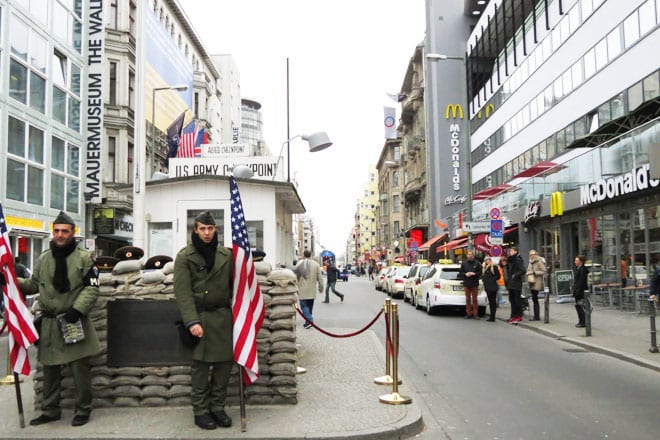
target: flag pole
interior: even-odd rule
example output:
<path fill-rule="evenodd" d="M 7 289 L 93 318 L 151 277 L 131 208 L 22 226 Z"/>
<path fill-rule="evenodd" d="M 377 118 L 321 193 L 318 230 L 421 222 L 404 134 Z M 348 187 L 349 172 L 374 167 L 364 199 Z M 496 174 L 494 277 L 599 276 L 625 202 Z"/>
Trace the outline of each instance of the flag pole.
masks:
<path fill-rule="evenodd" d="M 244 375 L 243 367 L 239 364 L 239 402 L 240 408 L 241 428 L 241 432 L 246 432 L 246 410 L 244 392 L 244 384 L 243 373 Z"/>
<path fill-rule="evenodd" d="M 20 427 L 25 429 L 25 421 L 24 416 L 22 399 L 20 385 L 20 381 L 19 374 L 16 372 L 13 373 L 15 387 L 18 410 Z"/>

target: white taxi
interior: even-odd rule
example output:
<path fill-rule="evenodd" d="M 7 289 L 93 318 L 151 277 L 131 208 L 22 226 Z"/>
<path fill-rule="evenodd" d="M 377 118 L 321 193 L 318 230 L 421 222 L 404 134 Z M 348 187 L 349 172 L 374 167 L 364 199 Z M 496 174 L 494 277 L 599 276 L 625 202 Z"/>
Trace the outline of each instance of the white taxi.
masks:
<path fill-rule="evenodd" d="M 421 261 L 412 265 L 407 277 L 404 282 L 404 302 L 408 302 L 415 307 L 416 292 L 423 279 L 431 267 L 424 261 Z"/>
<path fill-rule="evenodd" d="M 388 274 L 385 278 L 383 290 L 390 296 L 393 298 L 404 298 L 404 284 L 408 274 L 410 270 L 410 266 L 395 266 L 395 269 Z"/>
<path fill-rule="evenodd" d="M 465 311 L 465 298 L 463 282 L 458 276 L 460 269 L 460 264 L 434 264 L 420 284 L 415 304 L 419 308 L 424 309 L 429 314 L 440 309 L 452 309 L 461 311 Z M 479 310 L 479 316 L 484 316 L 487 304 L 487 297 L 480 280 L 478 300 Z"/>

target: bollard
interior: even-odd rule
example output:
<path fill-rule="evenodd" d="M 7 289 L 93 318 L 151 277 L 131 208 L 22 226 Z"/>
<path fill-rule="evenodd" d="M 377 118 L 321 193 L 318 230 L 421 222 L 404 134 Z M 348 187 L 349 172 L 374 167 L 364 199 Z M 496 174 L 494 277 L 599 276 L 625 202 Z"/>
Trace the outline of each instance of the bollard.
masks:
<path fill-rule="evenodd" d="M 544 288 L 544 323 L 546 324 L 550 323 L 550 298 L 549 300 L 550 294 L 550 290 L 547 284 Z"/>
<path fill-rule="evenodd" d="M 652 353 L 658 353 L 659 351 L 657 344 L 656 337 L 656 326 L 655 322 L 656 312 L 656 306 L 657 296 L 653 295 L 649 295 L 649 304 L 650 318 L 651 340 L 651 346 L 648 350 Z"/>
<path fill-rule="evenodd" d="M 590 292 L 589 290 L 584 290 L 583 308 L 585 316 L 585 336 L 589 337 L 592 336 L 591 315 L 593 309 L 592 306 Z"/>
<path fill-rule="evenodd" d="M 385 375 L 374 379 L 374 383 L 382 385 L 391 385 L 393 382 L 392 376 L 390 374 L 391 369 L 390 366 L 391 363 L 390 348 L 386 337 L 385 362 Z M 392 301 L 389 296 L 385 301 L 383 308 L 385 314 L 386 320 L 389 324 L 391 330 L 392 310 Z M 393 338 L 393 337 L 390 330 L 390 337 Z M 399 385 L 401 382 L 399 379 Z"/>
<path fill-rule="evenodd" d="M 391 319 L 393 353 L 392 358 L 393 390 L 391 394 L 384 395 L 379 397 L 379 400 L 383 403 L 396 405 L 401 404 L 410 404 L 413 400 L 409 397 L 401 396 L 398 392 L 398 385 L 400 382 L 398 378 L 398 366 L 399 332 L 398 307 L 396 303 L 394 303 L 391 310 L 392 320 Z"/>

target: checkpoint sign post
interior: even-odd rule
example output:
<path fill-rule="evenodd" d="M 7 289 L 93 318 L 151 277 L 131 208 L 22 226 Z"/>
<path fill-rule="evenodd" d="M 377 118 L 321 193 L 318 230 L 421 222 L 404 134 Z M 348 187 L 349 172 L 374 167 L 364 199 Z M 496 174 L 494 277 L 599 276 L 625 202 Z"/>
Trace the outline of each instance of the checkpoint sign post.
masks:
<path fill-rule="evenodd" d="M 491 220 L 490 234 L 491 244 L 494 245 L 501 245 L 503 242 L 503 221 L 499 219 L 495 220 Z"/>

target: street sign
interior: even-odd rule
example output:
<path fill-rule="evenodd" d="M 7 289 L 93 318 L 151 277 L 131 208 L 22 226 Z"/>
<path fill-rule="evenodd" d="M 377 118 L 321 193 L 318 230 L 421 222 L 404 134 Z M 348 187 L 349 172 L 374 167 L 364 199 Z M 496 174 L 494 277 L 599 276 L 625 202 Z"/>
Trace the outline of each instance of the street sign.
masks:
<path fill-rule="evenodd" d="M 501 214 L 500 209 L 495 207 L 490 210 L 489 215 L 491 219 L 495 220 L 499 219 Z"/>
<path fill-rule="evenodd" d="M 498 219 L 499 220 L 490 220 L 490 232 L 491 244 L 496 245 L 501 245 L 503 242 L 503 234 L 504 232 L 503 221 Z"/>
<path fill-rule="evenodd" d="M 471 222 L 463 222 L 463 232 L 471 232 L 473 233 L 478 232 L 489 232 L 491 227 L 490 221 L 475 221 Z"/>
<path fill-rule="evenodd" d="M 492 257 L 499 257 L 502 255 L 503 251 L 502 247 L 498 245 L 495 245 L 491 247 L 489 252 Z"/>
<path fill-rule="evenodd" d="M 411 250 L 416 251 L 417 251 L 419 247 L 419 242 L 418 244 L 417 240 L 413 240 L 411 243 Z"/>

